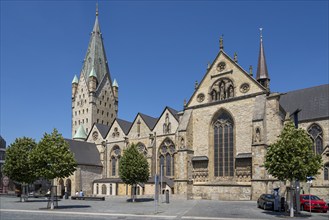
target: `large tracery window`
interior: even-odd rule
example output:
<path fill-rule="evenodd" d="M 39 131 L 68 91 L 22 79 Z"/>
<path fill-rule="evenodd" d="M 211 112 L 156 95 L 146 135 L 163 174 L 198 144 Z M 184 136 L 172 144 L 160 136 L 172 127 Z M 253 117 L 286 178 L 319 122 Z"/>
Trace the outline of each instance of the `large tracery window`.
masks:
<path fill-rule="evenodd" d="M 121 150 L 120 150 L 119 146 L 114 146 L 111 152 L 110 160 L 112 161 L 110 161 L 111 167 L 111 176 L 117 176 L 118 172 L 119 162 L 121 154 Z"/>
<path fill-rule="evenodd" d="M 312 124 L 309 128 L 308 131 L 309 135 L 310 135 L 313 142 L 313 149 L 316 154 L 321 154 L 323 151 L 323 132 L 320 126 L 316 124 Z"/>
<path fill-rule="evenodd" d="M 159 170 L 163 169 L 162 170 L 163 175 L 170 177 L 174 176 L 174 155 L 176 152 L 175 146 L 173 142 L 168 138 L 164 140 L 160 146 L 159 151 Z"/>
<path fill-rule="evenodd" d="M 221 113 L 217 119 L 214 123 L 213 127 L 214 131 L 214 176 L 219 177 L 230 176 L 234 176 L 234 156 L 233 158 L 234 152 L 234 126 L 232 118 L 226 113 Z"/>

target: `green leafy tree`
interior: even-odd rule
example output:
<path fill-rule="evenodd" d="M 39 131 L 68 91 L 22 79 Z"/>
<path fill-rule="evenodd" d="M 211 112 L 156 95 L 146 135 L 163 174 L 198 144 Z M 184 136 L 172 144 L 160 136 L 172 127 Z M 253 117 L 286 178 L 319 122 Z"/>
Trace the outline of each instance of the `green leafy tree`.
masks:
<path fill-rule="evenodd" d="M 48 180 L 51 180 L 57 178 L 64 178 L 69 176 L 73 174 L 77 167 L 77 163 L 72 152 L 69 150 L 69 146 L 60 133 L 56 129 L 50 134 L 45 133 L 43 137 L 38 144 L 32 151 L 31 157 L 35 164 L 35 171 L 39 177 L 42 177 Z"/>
<path fill-rule="evenodd" d="M 120 160 L 119 167 L 119 175 L 123 182 L 130 185 L 134 188 L 137 183 L 144 183 L 148 181 L 149 175 L 149 165 L 144 155 L 139 152 L 135 144 L 131 144 L 125 151 L 124 149 L 123 155 Z M 133 192 L 132 195 L 132 199 L 134 202 L 135 198 L 135 192 Z"/>
<path fill-rule="evenodd" d="M 69 176 L 73 174 L 77 167 L 77 163 L 72 152 L 69 150 L 69 146 L 60 133 L 56 129 L 50 134 L 45 133 L 43 137 L 38 144 L 32 151 L 31 157 L 35 164 L 35 171 L 38 176 L 46 179 L 51 181 L 52 188 L 50 197 L 51 199 L 50 208 L 54 210 L 54 199 L 53 180 L 56 178 L 64 178 Z"/>
<path fill-rule="evenodd" d="M 36 142 L 32 139 L 27 137 L 21 137 L 23 138 L 18 138 L 7 148 L 6 153 L 6 157 L 3 169 L 4 174 L 10 178 L 11 180 L 16 181 L 24 185 L 29 184 L 33 182 L 38 178 L 34 170 L 34 164 L 31 158 L 31 154 L 33 150 L 37 146 Z"/>
<path fill-rule="evenodd" d="M 292 121 L 288 121 L 285 125 L 277 141 L 268 147 L 265 159 L 265 167 L 270 174 L 282 181 L 289 180 L 291 184 L 296 180 L 306 181 L 307 176 L 312 176 L 316 175 L 321 167 L 322 160 L 320 155 L 316 155 L 312 149 L 312 141 L 304 129 L 296 129 Z M 291 203 L 290 206 L 291 208 L 290 215 L 293 216 L 293 208 L 292 199 L 290 199 Z"/>

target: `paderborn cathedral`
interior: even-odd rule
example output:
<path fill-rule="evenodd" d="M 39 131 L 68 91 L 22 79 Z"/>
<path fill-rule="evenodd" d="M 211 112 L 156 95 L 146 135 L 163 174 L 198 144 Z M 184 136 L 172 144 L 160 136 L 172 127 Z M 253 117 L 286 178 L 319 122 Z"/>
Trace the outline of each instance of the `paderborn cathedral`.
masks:
<path fill-rule="evenodd" d="M 120 159 L 128 145 L 134 143 L 147 160 L 150 168 L 150 177 L 148 182 L 139 184 L 137 188 L 137 195 L 155 195 L 155 175 L 162 174 L 160 192 L 166 192 L 190 199 L 237 200 L 255 200 L 263 193 L 272 193 L 274 188 L 280 187 L 280 194 L 284 194 L 287 190 L 284 183 L 279 181 L 268 174 L 263 165 L 267 147 L 275 142 L 283 127 L 284 123 L 296 110 L 300 109 L 298 116 L 299 122 L 298 126 L 306 130 L 313 141 L 313 151 L 322 156 L 323 166 L 311 187 L 311 193 L 329 199 L 329 110 L 329 84 L 283 93 L 271 93 L 270 88 L 270 75 L 267 69 L 263 41 L 261 35 L 257 71 L 254 77 L 251 68 L 247 71 L 238 64 L 236 55 L 232 58 L 225 53 L 222 39 L 220 39 L 220 49 L 213 62 L 209 64 L 206 73 L 195 87 L 194 92 L 181 110 L 166 107 L 158 118 L 139 113 L 132 122 L 117 118 L 119 95 L 119 86 L 116 80 L 112 81 L 98 18 L 98 10 L 96 10 L 96 18 L 80 74 L 80 76 L 74 76 L 72 83 L 72 139 L 66 139 L 78 163 L 78 168 L 71 177 L 56 180 L 59 193 L 72 195 L 77 191 L 83 190 L 86 195 L 101 195 L 105 196 L 130 195 L 132 188 L 121 181 L 118 168 Z M 301 187 L 308 193 L 308 185 L 302 182 Z"/>

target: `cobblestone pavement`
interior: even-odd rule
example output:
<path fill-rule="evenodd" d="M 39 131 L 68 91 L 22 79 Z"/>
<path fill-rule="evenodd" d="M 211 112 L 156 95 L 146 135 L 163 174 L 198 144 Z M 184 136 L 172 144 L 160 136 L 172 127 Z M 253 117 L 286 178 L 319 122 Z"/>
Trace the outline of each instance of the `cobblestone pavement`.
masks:
<path fill-rule="evenodd" d="M 91 201 L 63 199 L 58 202 L 58 207 L 53 210 L 47 209 L 47 202 L 46 198 L 31 198 L 26 202 L 20 202 L 18 197 L 10 197 L 0 196 L 0 220 L 11 219 L 31 219 L 35 220 L 42 219 L 75 219 L 142 219 L 146 220 L 151 219 L 210 219 L 214 220 L 243 219 L 286 219 L 290 217 L 285 213 L 269 211 L 265 211 L 256 207 L 256 201 L 225 201 L 203 200 L 189 200 L 172 197 L 169 204 L 160 201 L 156 206 L 154 201 L 150 198 L 138 199 L 136 203 L 127 202 L 128 197 L 106 197 L 106 201 Z M 313 213 L 303 212 L 294 219 L 329 220 L 329 213 Z"/>

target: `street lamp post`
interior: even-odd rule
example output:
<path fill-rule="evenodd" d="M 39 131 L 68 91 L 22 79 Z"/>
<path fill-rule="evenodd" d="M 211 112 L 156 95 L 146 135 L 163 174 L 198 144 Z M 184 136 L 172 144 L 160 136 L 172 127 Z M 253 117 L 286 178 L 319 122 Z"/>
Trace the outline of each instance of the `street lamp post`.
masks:
<path fill-rule="evenodd" d="M 295 181 L 295 190 L 296 206 L 296 212 L 299 213 L 300 213 L 300 182 L 297 178 Z M 302 110 L 297 108 L 290 116 L 293 116 L 295 127 L 297 130 L 298 126 L 298 113 Z"/>

